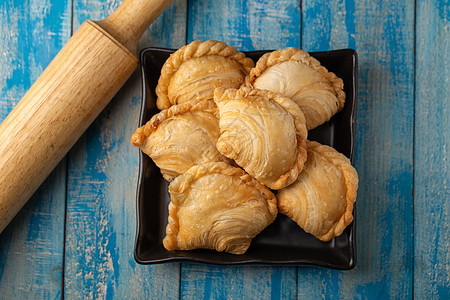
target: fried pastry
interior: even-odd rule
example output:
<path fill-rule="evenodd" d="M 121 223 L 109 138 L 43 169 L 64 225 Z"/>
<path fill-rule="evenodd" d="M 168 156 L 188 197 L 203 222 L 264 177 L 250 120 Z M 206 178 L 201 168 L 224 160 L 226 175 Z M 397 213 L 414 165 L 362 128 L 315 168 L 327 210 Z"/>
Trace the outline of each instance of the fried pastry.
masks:
<path fill-rule="evenodd" d="M 163 176 L 166 180 L 171 181 L 175 177 L 185 172 L 192 166 L 208 162 L 221 161 L 230 161 L 219 153 L 215 145 L 220 133 L 218 125 L 218 120 L 215 113 L 217 109 L 214 103 L 210 100 L 196 103 L 185 103 L 173 106 L 153 116 L 150 121 L 136 130 L 131 139 L 132 144 L 138 147 L 153 160 L 160 169 Z"/>
<path fill-rule="evenodd" d="M 163 65 L 156 90 L 157 98 L 157 107 L 160 109 L 166 109 L 173 105 L 190 101 L 197 101 L 213 99 L 213 92 L 216 87 L 237 88 L 243 83 L 245 77 L 254 65 L 253 61 L 235 48 L 220 41 L 210 40 L 205 42 L 195 41 L 181 48 L 172 54 Z"/>
<path fill-rule="evenodd" d="M 252 239 L 273 221 L 277 215 L 276 198 L 273 193 L 241 169 L 233 167 L 222 162 L 193 166 L 184 174 L 176 178 L 169 186 L 169 192 L 171 196 L 171 201 L 169 205 L 169 218 L 163 245 L 168 250 L 188 250 L 201 248 L 227 252 L 235 254 L 244 254 L 250 245 Z"/>
<path fill-rule="evenodd" d="M 312 57 L 305 51 L 291 47 L 264 54 L 258 61 L 255 66 L 246 77 L 244 85 L 249 87 L 267 90 L 285 95 L 295 101 L 301 108 L 305 116 L 308 130 L 312 129 L 320 125 L 329 120 L 336 113 L 344 108 L 345 98 L 345 94 L 343 90 L 343 81 L 334 74 L 321 65 L 319 61 Z"/>
<path fill-rule="evenodd" d="M 219 125 L 221 134 L 216 145 L 220 153 L 233 160 L 251 175 L 270 188 L 276 190 L 283 188 L 295 181 L 306 159 L 306 145 L 307 131 L 305 123 L 305 118 L 300 108 L 290 99 L 271 92 L 243 87 L 239 90 L 219 88 L 215 90 L 214 99 L 219 111 Z"/>
<path fill-rule="evenodd" d="M 340 235 L 353 219 L 352 211 L 356 197 L 358 185 L 358 176 L 356 171 L 345 156 L 334 149 L 328 146 L 313 142 L 308 141 L 307 145 L 308 153 L 307 160 L 303 170 L 298 177 L 297 181 L 291 185 L 279 191 L 277 195 L 279 212 L 284 214 L 291 218 L 303 229 L 307 232 L 313 235 L 322 241 L 328 241 Z"/>

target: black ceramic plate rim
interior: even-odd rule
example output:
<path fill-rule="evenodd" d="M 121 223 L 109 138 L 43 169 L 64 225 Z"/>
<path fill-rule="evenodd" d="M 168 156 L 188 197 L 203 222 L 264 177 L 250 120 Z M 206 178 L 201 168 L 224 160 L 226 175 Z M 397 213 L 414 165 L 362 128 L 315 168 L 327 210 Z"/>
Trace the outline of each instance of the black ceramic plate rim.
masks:
<path fill-rule="evenodd" d="M 164 258 L 146 260 L 139 257 L 138 250 L 141 234 L 141 213 L 140 215 L 142 182 L 144 174 L 144 153 L 140 150 L 139 161 L 139 174 L 136 195 L 136 231 L 134 253 L 134 257 L 137 263 L 146 265 L 149 264 L 157 264 L 173 262 L 194 263 L 209 264 L 227 266 L 237 265 L 286 266 L 315 266 L 341 270 L 349 270 L 354 268 L 356 264 L 356 241 L 355 237 L 356 225 L 356 207 L 353 211 L 354 219 L 350 226 L 350 233 L 348 242 L 351 246 L 351 252 L 350 263 L 345 266 L 309 258 L 300 258 L 293 260 L 291 259 L 274 261 L 263 258 L 234 261 L 222 261 L 215 259 L 205 258 L 187 257 L 183 255 L 186 251 L 171 251 L 172 256 Z M 353 95 L 350 122 L 350 162 L 354 164 L 356 107 L 357 91 L 357 79 L 358 73 L 357 54 L 354 49 L 337 49 L 337 50 L 314 52 L 310 52 L 311 54 L 320 55 L 347 53 L 351 55 L 353 60 L 352 64 L 352 85 Z M 141 109 L 139 122 L 139 126 L 142 126 L 146 112 L 146 103 L 148 96 L 147 84 L 146 80 L 148 71 L 143 62 L 145 56 L 147 52 L 155 51 L 173 53 L 177 49 L 173 49 L 154 47 L 149 47 L 141 50 L 140 55 L 141 83 L 142 93 Z M 244 51 L 245 55 L 268 52 L 273 50 Z M 223 255 L 231 255 L 224 252 Z"/>

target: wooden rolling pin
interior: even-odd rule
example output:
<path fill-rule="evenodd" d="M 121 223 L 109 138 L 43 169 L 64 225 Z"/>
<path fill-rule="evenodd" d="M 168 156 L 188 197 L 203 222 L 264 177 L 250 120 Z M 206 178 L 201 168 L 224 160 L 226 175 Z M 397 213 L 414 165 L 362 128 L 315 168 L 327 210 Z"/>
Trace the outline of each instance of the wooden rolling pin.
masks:
<path fill-rule="evenodd" d="M 174 0 L 125 0 L 109 18 L 96 22 L 90 21 L 83 23 L 0 126 L 0 233 L 4 229 L 99 114 L 118 91 L 136 68 L 138 63 L 136 55 L 137 44 L 141 36 L 148 27 Z"/>

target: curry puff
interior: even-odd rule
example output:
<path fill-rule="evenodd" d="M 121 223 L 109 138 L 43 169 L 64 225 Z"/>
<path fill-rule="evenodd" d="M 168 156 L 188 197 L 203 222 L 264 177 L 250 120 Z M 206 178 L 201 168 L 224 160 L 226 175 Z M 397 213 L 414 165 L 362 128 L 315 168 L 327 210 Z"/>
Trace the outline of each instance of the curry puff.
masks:
<path fill-rule="evenodd" d="M 215 114 L 217 109 L 215 105 L 212 101 L 203 101 L 196 103 L 185 103 L 173 106 L 153 116 L 150 121 L 136 130 L 131 139 L 132 144 L 138 147 L 146 154 L 151 157 L 155 164 L 159 167 L 164 178 L 170 182 L 173 178 L 184 173 L 192 166 L 208 162 L 221 161 L 228 161 L 228 159 L 220 154 L 215 145 L 220 134 L 218 120 Z"/>
<path fill-rule="evenodd" d="M 280 189 L 294 182 L 302 169 L 307 156 L 306 147 L 307 130 L 305 123 L 305 118 L 300 108 L 289 98 L 267 91 L 252 89 L 244 87 L 238 90 L 219 88 L 215 90 L 214 99 L 219 111 L 219 125 L 221 134 L 216 145 L 220 153 L 233 160 L 248 173 L 270 188 L 276 190 Z"/>
<path fill-rule="evenodd" d="M 329 146 L 322 145 L 316 142 L 308 142 L 308 156 L 303 170 L 295 183 L 279 191 L 277 195 L 279 211 L 292 219 L 303 229 L 308 233 L 313 235 L 322 241 L 328 241 L 335 237 L 341 235 L 345 228 L 352 222 L 353 218 L 352 212 L 354 203 L 356 199 L 358 184 L 358 176 L 356 171 L 345 156 Z"/>
<path fill-rule="evenodd" d="M 225 251 L 234 254 L 244 254 L 249 247 L 252 239 L 265 228 L 274 221 L 277 215 L 276 196 L 268 189 L 241 169 L 233 167 L 224 162 L 214 162 L 192 167 L 184 174 L 176 178 L 169 186 L 171 201 L 169 205 L 169 218 L 163 245 L 168 250 L 212 249 L 221 252 Z"/>
<path fill-rule="evenodd" d="M 304 51 L 293 47 L 267 53 L 260 58 L 245 80 L 245 86 L 260 89 L 268 90 L 289 97 L 299 105 L 305 116 L 308 130 L 312 129 L 320 125 L 329 120 L 334 114 L 343 109 L 345 100 L 345 93 L 343 90 L 343 81 L 334 74 L 321 65 L 319 61 L 314 58 Z"/>
<path fill-rule="evenodd" d="M 160 77 L 156 88 L 157 100 L 157 107 L 162 110 L 168 108 L 173 105 L 190 101 L 198 101 L 212 99 L 215 87 L 238 88 L 243 82 L 245 77 L 254 65 L 254 62 L 243 53 L 221 41 L 210 40 L 205 42 L 195 41 L 181 48 L 175 52 L 167 59 L 162 68 Z"/>

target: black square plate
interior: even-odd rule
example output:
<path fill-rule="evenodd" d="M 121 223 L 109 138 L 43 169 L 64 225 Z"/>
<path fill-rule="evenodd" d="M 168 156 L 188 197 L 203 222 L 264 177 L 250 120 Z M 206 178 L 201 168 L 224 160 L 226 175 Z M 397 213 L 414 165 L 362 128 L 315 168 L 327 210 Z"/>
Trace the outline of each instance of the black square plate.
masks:
<path fill-rule="evenodd" d="M 315 265 L 338 269 L 352 269 L 355 265 L 355 220 L 348 226 L 342 235 L 327 242 L 322 242 L 302 230 L 299 226 L 284 215 L 279 214 L 275 221 L 255 238 L 247 252 L 243 255 L 235 255 L 207 250 L 175 251 L 166 251 L 162 244 L 167 223 L 169 197 L 168 190 L 168 184 L 162 177 L 159 170 L 150 158 L 141 152 L 140 161 L 140 169 L 137 193 L 137 233 L 135 245 L 135 258 L 138 263 L 146 264 L 176 261 L 195 262 L 225 265 L 250 264 L 267 265 Z M 357 55 L 355 51 L 350 49 L 311 53 L 311 55 L 320 61 L 327 69 L 343 79 L 346 96 L 346 102 L 343 111 L 337 114 L 328 122 L 309 132 L 309 139 L 331 146 L 351 159 L 353 164 L 357 77 Z M 155 89 L 160 73 L 161 68 L 166 60 L 174 50 L 157 48 L 145 48 L 140 55 L 143 86 L 143 96 L 140 126 L 144 125 L 157 111 L 155 104 L 156 97 Z M 245 54 L 256 62 L 266 51 L 253 51 Z"/>

